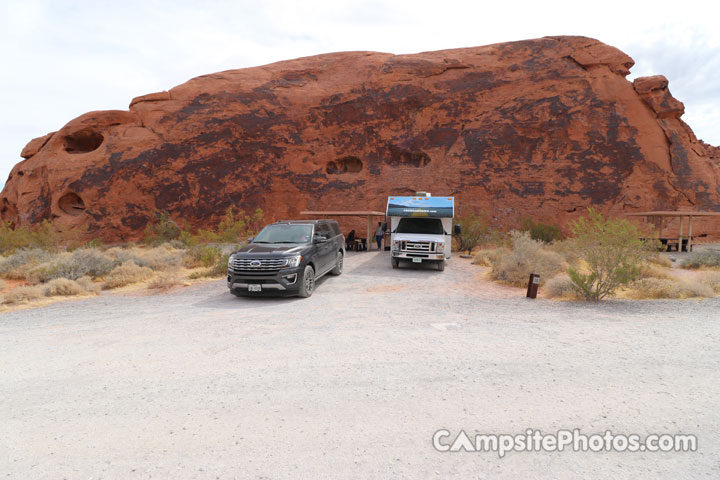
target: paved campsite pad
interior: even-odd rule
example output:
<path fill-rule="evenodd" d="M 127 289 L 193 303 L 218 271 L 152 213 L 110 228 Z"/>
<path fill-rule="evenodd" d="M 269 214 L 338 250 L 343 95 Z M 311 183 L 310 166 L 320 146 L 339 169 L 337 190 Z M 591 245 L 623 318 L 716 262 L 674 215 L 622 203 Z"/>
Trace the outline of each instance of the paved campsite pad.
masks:
<path fill-rule="evenodd" d="M 154 296 L 108 295 L 0 315 L 0 416 L 4 435 L 0 439 L 0 473 L 10 478 L 499 478 L 711 478 L 720 476 L 720 300 L 688 301 L 610 301 L 597 305 L 524 299 L 524 290 L 500 288 L 479 278 L 480 268 L 454 257 L 444 272 L 421 268 L 391 269 L 387 252 L 350 254 L 342 277 L 325 277 L 311 299 L 239 299 L 229 294 L 223 281 L 214 281 Z M 438 453 L 432 447 L 431 434 L 442 427 L 454 432 L 521 433 L 530 428 L 552 431 L 562 428 L 580 428 L 585 433 L 697 433 L 698 453 L 510 453 L 502 460 L 492 453 Z"/>

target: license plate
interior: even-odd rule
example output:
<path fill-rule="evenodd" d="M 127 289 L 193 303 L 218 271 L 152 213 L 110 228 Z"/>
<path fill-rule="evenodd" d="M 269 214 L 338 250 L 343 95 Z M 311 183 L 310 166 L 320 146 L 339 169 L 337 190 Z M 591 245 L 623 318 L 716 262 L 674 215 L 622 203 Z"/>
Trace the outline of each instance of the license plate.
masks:
<path fill-rule="evenodd" d="M 412 259 L 413 263 L 421 263 L 422 261 L 422 259 L 420 258 L 414 258 Z"/>
<path fill-rule="evenodd" d="M 258 292 L 262 291 L 262 285 L 260 284 L 250 284 L 248 287 L 248 291 L 253 292 Z"/>

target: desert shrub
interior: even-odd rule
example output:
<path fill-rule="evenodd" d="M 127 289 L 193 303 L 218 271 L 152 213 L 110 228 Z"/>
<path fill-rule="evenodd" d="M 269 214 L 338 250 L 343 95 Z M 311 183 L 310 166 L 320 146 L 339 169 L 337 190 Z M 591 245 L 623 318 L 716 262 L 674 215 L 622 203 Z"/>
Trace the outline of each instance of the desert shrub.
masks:
<path fill-rule="evenodd" d="M 96 283 L 88 276 L 83 276 L 76 280 L 77 284 L 79 284 L 85 291 L 89 293 L 98 294 L 101 289 L 101 285 Z"/>
<path fill-rule="evenodd" d="M 705 269 L 703 268 L 711 269 L 720 268 L 720 251 L 714 250 L 705 250 L 691 253 L 688 258 L 681 263 L 682 268 L 693 269 Z"/>
<path fill-rule="evenodd" d="M 531 239 L 527 232 L 513 231 L 511 235 L 513 247 L 511 251 L 495 256 L 490 259 L 492 267 L 491 278 L 517 286 L 526 286 L 531 272 L 539 274 L 541 284 L 564 269 L 566 265 L 561 256 L 544 248 L 542 242 Z"/>
<path fill-rule="evenodd" d="M 156 247 L 148 248 L 141 248 L 137 247 L 125 248 L 114 247 L 107 250 L 105 253 L 112 258 L 116 260 L 116 264 L 120 264 L 131 261 L 140 266 L 148 267 L 154 270 L 164 270 L 177 268 L 182 265 L 185 255 L 185 251 L 176 249 L 168 243 Z"/>
<path fill-rule="evenodd" d="M 106 276 L 102 286 L 103 289 L 113 289 L 144 281 L 152 276 L 153 272 L 150 268 L 138 266 L 134 262 L 128 261 L 115 268 Z"/>
<path fill-rule="evenodd" d="M 607 219 L 590 207 L 587 218 L 583 216 L 571 224 L 571 229 L 575 237 L 575 244 L 581 257 L 587 265 L 587 274 L 572 267 L 568 269 L 568 273 L 578 292 L 587 300 L 598 301 L 615 292 L 619 287 L 637 279 L 640 274 L 642 261 L 649 255 L 649 251 L 636 226 L 624 219 Z"/>
<path fill-rule="evenodd" d="M 75 250 L 71 253 L 64 253 L 59 255 L 52 261 L 39 266 L 28 272 L 28 279 L 34 282 L 46 282 L 53 279 L 60 278 L 64 278 L 75 280 L 84 276 L 89 276 L 93 278 L 104 276 L 112 270 L 117 264 L 115 260 L 99 250 L 83 248 Z"/>
<path fill-rule="evenodd" d="M 9 256 L 0 260 L 0 276 L 12 279 L 25 279 L 29 270 L 36 266 L 49 261 L 56 255 L 43 249 L 36 248 L 34 249 L 21 249 Z"/>
<path fill-rule="evenodd" d="M 183 281 L 179 274 L 176 272 L 170 272 L 170 273 L 158 275 L 148 283 L 148 288 L 155 290 L 167 290 L 175 286 L 182 285 Z"/>
<path fill-rule="evenodd" d="M 2 303 L 5 304 L 14 304 L 25 303 L 30 301 L 39 299 L 44 297 L 44 293 L 42 288 L 37 286 L 21 286 L 16 288 L 5 294 Z"/>
<path fill-rule="evenodd" d="M 455 224 L 460 226 L 461 230 L 460 234 L 454 236 L 458 251 L 466 251 L 469 255 L 473 248 L 478 245 L 483 243 L 487 240 L 489 232 L 489 227 L 486 219 L 484 215 L 472 213 L 461 216 L 456 219 Z"/>
<path fill-rule="evenodd" d="M 551 298 L 574 299 L 578 299 L 578 293 L 574 286 L 573 282 L 567 274 L 560 274 L 547 281 L 542 291 L 547 297 Z"/>
<path fill-rule="evenodd" d="M 144 243 L 152 245 L 158 245 L 175 239 L 179 239 L 182 231 L 180 227 L 171 217 L 168 211 L 155 212 L 155 217 L 146 227 L 144 231 Z"/>
<path fill-rule="evenodd" d="M 706 272 L 697 280 L 711 289 L 716 293 L 720 294 L 720 272 Z"/>
<path fill-rule="evenodd" d="M 86 290 L 78 283 L 76 281 L 65 278 L 57 278 L 50 281 L 42 287 L 45 296 L 73 296 L 85 294 Z"/>
<path fill-rule="evenodd" d="M 209 278 L 223 277 L 223 276 L 227 275 L 228 265 L 228 261 L 230 253 L 220 255 L 212 267 L 208 268 L 192 273 L 189 277 L 190 279 Z"/>
<path fill-rule="evenodd" d="M 564 239 L 560 240 L 557 240 L 550 244 L 548 244 L 544 247 L 546 250 L 554 252 L 560 255 L 568 264 L 573 265 L 577 264 L 581 259 L 577 247 L 572 239 Z"/>
<path fill-rule="evenodd" d="M 53 229 L 51 223 L 47 220 L 31 227 L 24 226 L 13 228 L 9 222 L 4 222 L 0 221 L 0 253 L 5 254 L 12 253 L 18 250 L 25 249 L 34 249 L 38 248 L 48 250 L 52 250 L 56 248 L 59 242 L 59 238 Z"/>
<path fill-rule="evenodd" d="M 650 255 L 647 259 L 648 262 L 661 266 L 661 267 L 672 268 L 673 263 L 671 259 L 666 255 L 659 253 L 655 253 L 657 254 Z"/>
<path fill-rule="evenodd" d="M 187 252 L 187 255 L 185 259 L 185 265 L 191 268 L 201 266 L 206 267 L 210 267 L 214 265 L 222 253 L 220 249 L 217 246 L 205 244 L 200 244 L 190 248 Z"/>
<path fill-rule="evenodd" d="M 635 281 L 631 285 L 627 296 L 637 299 L 658 299 L 662 298 L 671 299 L 676 299 L 698 297 L 711 297 L 715 295 L 710 287 L 699 282 L 691 281 L 676 281 L 669 279 L 646 278 Z"/>
<path fill-rule="evenodd" d="M 521 230 L 529 233 L 531 239 L 541 241 L 548 244 L 562 239 L 562 233 L 560 227 L 551 224 L 547 224 L 540 222 L 536 222 L 530 218 L 526 218 L 521 223 Z"/>

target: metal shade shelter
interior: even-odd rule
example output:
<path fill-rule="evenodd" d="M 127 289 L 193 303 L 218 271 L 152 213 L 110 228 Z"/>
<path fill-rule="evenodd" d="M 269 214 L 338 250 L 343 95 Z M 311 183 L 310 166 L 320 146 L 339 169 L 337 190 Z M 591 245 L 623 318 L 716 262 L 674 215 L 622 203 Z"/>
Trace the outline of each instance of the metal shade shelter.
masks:
<path fill-rule="evenodd" d="M 303 215 L 319 217 L 326 219 L 333 217 L 344 216 L 367 217 L 367 244 L 368 250 L 372 250 L 373 226 L 375 217 L 385 217 L 385 213 L 378 211 L 303 211 L 299 213 Z"/>
<path fill-rule="evenodd" d="M 704 212 L 682 211 L 649 211 L 645 212 L 640 212 L 624 214 L 628 216 L 646 217 L 647 222 L 655 225 L 658 229 L 660 239 L 669 249 L 674 242 L 674 237 L 663 237 L 663 223 L 666 218 L 674 218 L 679 217 L 680 221 L 679 234 L 677 238 L 677 248 L 679 252 L 683 250 L 683 239 L 684 219 L 688 216 L 688 233 L 687 238 L 686 251 L 691 251 L 692 247 L 692 221 L 694 217 L 716 217 L 720 216 L 720 212 Z"/>

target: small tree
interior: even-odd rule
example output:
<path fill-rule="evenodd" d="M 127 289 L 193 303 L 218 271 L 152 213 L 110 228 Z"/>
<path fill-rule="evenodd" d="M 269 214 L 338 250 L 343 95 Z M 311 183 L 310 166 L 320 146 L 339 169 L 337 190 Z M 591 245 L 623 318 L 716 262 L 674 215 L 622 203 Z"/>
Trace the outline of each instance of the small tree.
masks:
<path fill-rule="evenodd" d="M 457 218 L 456 225 L 460 225 L 461 229 L 461 233 L 455 237 L 459 251 L 466 251 L 469 255 L 474 247 L 487 240 L 489 233 L 489 227 L 484 217 L 477 214 L 468 214 Z"/>
<path fill-rule="evenodd" d="M 155 212 L 155 217 L 153 221 L 147 224 L 144 233 L 144 242 L 150 244 L 159 244 L 179 238 L 181 234 L 181 229 L 177 223 L 171 217 L 169 212 L 165 211 Z"/>
<path fill-rule="evenodd" d="M 607 219 L 600 213 L 589 207 L 587 218 L 583 217 L 571 223 L 571 230 L 575 237 L 574 242 L 580 256 L 586 262 L 588 273 L 583 273 L 571 267 L 567 271 L 577 292 L 587 300 L 598 301 L 615 292 L 617 288 L 638 278 L 642 262 L 650 253 L 647 245 L 640 237 L 640 233 L 636 226 L 624 219 Z"/>
<path fill-rule="evenodd" d="M 529 232 L 530 236 L 533 240 L 538 240 L 548 244 L 562 239 L 562 233 L 560 227 L 555 225 L 538 222 L 533 221 L 531 218 L 525 218 L 522 222 L 522 230 Z"/>

